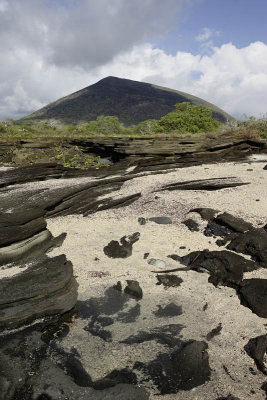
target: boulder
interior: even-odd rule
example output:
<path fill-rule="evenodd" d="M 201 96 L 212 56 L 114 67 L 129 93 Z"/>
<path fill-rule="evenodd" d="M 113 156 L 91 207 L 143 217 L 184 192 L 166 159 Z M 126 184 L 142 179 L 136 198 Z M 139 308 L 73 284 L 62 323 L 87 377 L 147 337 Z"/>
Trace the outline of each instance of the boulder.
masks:
<path fill-rule="evenodd" d="M 267 375 L 267 365 L 266 361 L 267 351 L 267 335 L 263 335 L 255 338 L 250 339 L 246 346 L 245 345 L 245 349 L 248 355 L 253 358 L 257 366 L 260 370 L 262 372 L 266 375 Z"/>
<path fill-rule="evenodd" d="M 241 303 L 249 308 L 260 317 L 267 318 L 267 279 L 252 278 L 254 279 L 244 279 L 241 283 L 240 287 L 240 291 Z"/>
<path fill-rule="evenodd" d="M 242 233 L 234 237 L 227 246 L 228 249 L 251 256 L 254 260 L 261 263 L 265 266 L 267 265 L 267 231 L 262 228 L 253 228 L 244 233 Z"/>

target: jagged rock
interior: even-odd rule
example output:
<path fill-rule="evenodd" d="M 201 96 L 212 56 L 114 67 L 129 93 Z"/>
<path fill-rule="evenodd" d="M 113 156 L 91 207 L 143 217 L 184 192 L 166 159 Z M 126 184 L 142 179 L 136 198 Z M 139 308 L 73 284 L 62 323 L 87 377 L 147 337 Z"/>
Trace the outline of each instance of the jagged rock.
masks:
<path fill-rule="evenodd" d="M 255 313 L 259 316 L 263 318 L 267 318 L 267 279 L 252 278 L 254 279 L 245 279 L 241 282 L 240 289 L 241 303 L 249 308 Z"/>
<path fill-rule="evenodd" d="M 132 254 L 132 248 L 134 243 L 139 240 L 140 233 L 138 232 L 128 236 L 124 236 L 120 239 L 120 243 L 117 241 L 112 240 L 107 246 L 105 246 L 103 250 L 105 254 L 109 257 L 114 258 L 126 258 L 131 256 Z"/>
<path fill-rule="evenodd" d="M 64 167 L 54 163 L 43 163 L 29 166 L 25 166 L 16 168 L 6 171 L 0 171 L 0 187 L 8 186 L 14 184 L 30 182 L 58 178 L 62 178 L 68 175 L 69 177 L 74 176 L 82 176 L 86 173 L 82 170 L 77 170 L 69 168 Z"/>
<path fill-rule="evenodd" d="M 214 217 L 219 211 L 211 208 L 197 208 L 189 211 L 189 213 L 194 212 L 198 213 L 201 217 L 203 219 L 209 221 L 213 219 Z"/>
<path fill-rule="evenodd" d="M 163 187 L 157 191 L 170 190 L 217 190 L 230 187 L 235 187 L 249 184 L 249 182 L 242 182 L 236 177 L 230 177 L 228 178 L 221 178 L 205 179 L 188 181 L 169 184 L 162 186 Z"/>
<path fill-rule="evenodd" d="M 204 230 L 204 235 L 208 237 L 212 237 L 212 236 L 216 237 L 217 236 L 224 237 L 228 238 L 228 237 L 232 232 L 230 229 L 222 225 L 217 223 L 213 220 L 210 220 Z"/>
<path fill-rule="evenodd" d="M 6 277 L 0 280 L 0 328 L 12 328 L 31 321 L 36 318 L 63 313 L 69 310 L 75 306 L 77 299 L 77 283 L 73 275 L 73 271 L 71 262 L 66 260 L 65 254 L 52 258 L 44 257 L 38 260 L 34 260 L 27 269 L 10 277 Z"/>
<path fill-rule="evenodd" d="M 220 284 L 225 285 L 238 284 L 242 281 L 244 272 L 252 271 L 260 267 L 259 265 L 252 261 L 246 259 L 239 255 L 226 250 L 220 251 L 214 251 L 205 250 L 199 251 L 192 252 L 185 256 L 181 257 L 175 255 L 167 256 L 187 266 L 184 268 L 173 269 L 172 271 L 179 271 L 192 269 L 201 272 L 208 272 L 210 275 L 209 281 L 216 286 Z"/>
<path fill-rule="evenodd" d="M 153 217 L 149 218 L 149 221 L 156 222 L 154 223 L 161 224 L 172 224 L 172 222 L 171 218 L 165 216 L 161 216 L 159 217 Z"/>
<path fill-rule="evenodd" d="M 228 250 L 233 250 L 239 253 L 250 255 L 254 260 L 263 264 L 263 265 L 267 265 L 267 231 L 262 228 L 253 228 L 246 232 L 238 235 L 233 238 L 227 246 Z"/>
<path fill-rule="evenodd" d="M 1 199 L 1 203 L 3 223 L 0 226 L 13 228 L 8 235 L 3 233 L 5 239 L 7 235 L 10 239 L 15 231 L 19 231 L 24 228 L 30 236 L 40 230 L 39 226 L 35 227 L 38 222 L 37 218 L 67 215 L 74 214 L 82 214 L 86 216 L 95 212 L 111 208 L 117 208 L 126 206 L 137 200 L 142 195 L 139 192 L 126 196 L 114 198 L 113 192 L 119 190 L 125 181 L 131 179 L 131 176 L 111 176 L 100 179 L 96 179 L 91 182 L 78 184 L 73 186 L 66 186 L 47 190 L 41 189 L 29 189 L 27 192 L 27 207 L 20 205 L 25 203 L 25 193 L 19 192 L 14 196 Z M 30 217 L 29 226 L 21 226 L 27 221 L 22 220 Z M 17 214 L 19 219 L 12 224 L 12 218 Z M 13 241 L 25 239 L 20 236 Z M 98 198 L 111 193 L 112 194 L 101 199 Z M 32 234 L 28 232 L 32 226 Z M 1 244 L 1 235 L 0 237 L 0 246 Z"/>
<path fill-rule="evenodd" d="M 127 280 L 127 285 L 124 290 L 124 293 L 126 293 L 138 299 L 138 300 L 143 298 L 143 292 L 137 281 L 131 280 Z"/>
<path fill-rule="evenodd" d="M 193 232 L 198 232 L 199 230 L 199 226 L 197 222 L 192 219 L 188 219 L 181 222 L 183 223 L 183 224 L 188 227 L 189 230 Z"/>
<path fill-rule="evenodd" d="M 267 375 L 267 365 L 266 361 L 267 353 L 267 335 L 263 335 L 255 338 L 250 339 L 248 343 L 244 347 L 248 355 L 253 358 L 257 366 L 260 370 L 262 372 L 266 375 Z"/>

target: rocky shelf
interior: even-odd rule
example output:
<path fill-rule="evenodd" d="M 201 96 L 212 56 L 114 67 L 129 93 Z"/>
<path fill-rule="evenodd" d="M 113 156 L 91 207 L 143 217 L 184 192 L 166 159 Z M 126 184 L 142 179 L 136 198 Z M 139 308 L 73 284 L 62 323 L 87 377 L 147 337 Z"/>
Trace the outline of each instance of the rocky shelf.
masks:
<path fill-rule="evenodd" d="M 111 158 L 114 163 L 109 168 L 82 170 L 66 168 L 51 162 L 0 171 L 0 400 L 78 399 L 117 399 L 122 400 L 153 399 L 160 395 L 168 400 L 174 395 L 191 400 L 195 398 L 222 399 L 264 398 L 265 385 L 267 340 L 263 330 L 267 314 L 266 303 L 267 280 L 263 274 L 267 266 L 267 220 L 256 223 L 252 211 L 250 220 L 227 210 L 227 204 L 242 195 L 244 204 L 258 196 L 254 204 L 265 199 L 266 169 L 262 162 L 252 164 L 246 157 L 253 153 L 267 153 L 267 142 L 228 138 L 203 141 L 198 140 L 98 139 L 67 139 L 65 146 L 79 146 L 83 151 Z M 15 142 L 18 148 L 50 147 L 51 143 L 28 139 Z M 231 165 L 225 177 L 222 161 L 241 161 Z M 0 152 L 7 151 L 9 144 L 0 143 Z M 261 182 L 263 186 L 260 194 L 255 193 Z M 74 222 L 79 228 L 76 240 Z"/>

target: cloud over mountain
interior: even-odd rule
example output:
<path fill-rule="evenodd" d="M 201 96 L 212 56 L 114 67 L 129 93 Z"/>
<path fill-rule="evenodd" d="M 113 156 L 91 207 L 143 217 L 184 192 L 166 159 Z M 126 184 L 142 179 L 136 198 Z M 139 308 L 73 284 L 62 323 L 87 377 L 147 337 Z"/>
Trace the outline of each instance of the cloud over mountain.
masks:
<path fill-rule="evenodd" d="M 22 2 L 18 0 L 0 0 L 0 45 L 1 53 L 0 76 L 0 119 L 10 117 L 19 118 L 58 98 L 80 89 L 110 75 L 149 82 L 187 92 L 205 99 L 217 105 L 233 115 L 240 117 L 244 113 L 258 115 L 267 111 L 267 45 L 261 42 L 255 42 L 243 48 L 237 48 L 231 42 L 218 47 L 211 47 L 208 54 L 194 54 L 178 50 L 176 54 L 171 54 L 154 44 L 175 24 L 175 17 L 184 6 L 198 0 L 165 0 L 136 0 L 132 2 L 121 0 L 111 2 L 107 0 L 64 0 L 56 1 L 26 0 Z"/>

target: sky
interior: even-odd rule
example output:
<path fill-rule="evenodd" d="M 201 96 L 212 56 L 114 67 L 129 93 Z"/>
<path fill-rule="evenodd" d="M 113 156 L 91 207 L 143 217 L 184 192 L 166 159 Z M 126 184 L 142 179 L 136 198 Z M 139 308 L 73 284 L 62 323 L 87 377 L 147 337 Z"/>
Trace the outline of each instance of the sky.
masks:
<path fill-rule="evenodd" d="M 107 76 L 113 76 L 147 82 L 183 91 L 202 98 L 215 104 L 238 119 L 243 119 L 245 115 L 258 117 L 267 116 L 267 0 L 4 0 L 0 1 L 0 121 L 9 118 L 18 119 L 31 113 L 51 102 L 90 85 Z"/>

